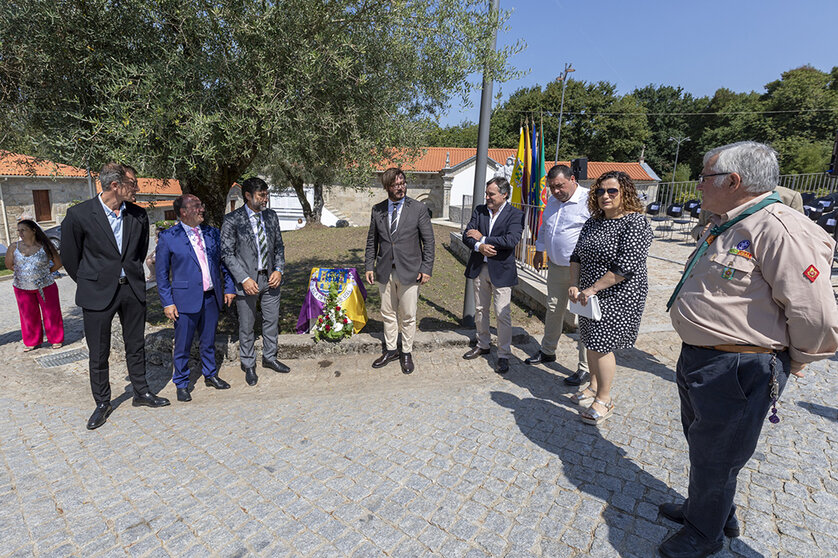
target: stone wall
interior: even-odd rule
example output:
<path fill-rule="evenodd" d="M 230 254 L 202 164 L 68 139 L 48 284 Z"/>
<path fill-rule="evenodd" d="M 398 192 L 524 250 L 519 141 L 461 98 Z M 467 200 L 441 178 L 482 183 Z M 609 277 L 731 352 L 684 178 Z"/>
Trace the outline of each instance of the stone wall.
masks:
<path fill-rule="evenodd" d="M 378 175 L 366 185 L 356 188 L 337 185 L 329 186 L 324 188 L 324 203 L 331 210 L 336 212 L 349 219 L 352 224 L 359 226 L 368 226 L 372 206 L 386 198 L 386 193 L 380 181 L 380 175 Z M 407 173 L 407 195 L 425 203 L 431 212 L 432 217 L 442 216 L 443 200 L 443 181 L 439 173 Z"/>
<path fill-rule="evenodd" d="M 91 197 L 88 183 L 86 178 L 67 178 L 9 177 L 1 179 L 3 199 L 5 207 L 5 223 L 6 231 L 0 231 L 0 242 L 5 243 L 8 238 L 13 243 L 18 237 L 16 228 L 18 219 L 23 217 L 35 219 L 35 212 L 33 194 L 33 190 L 48 190 L 51 207 L 51 220 L 47 227 L 54 223 L 61 223 L 71 203 L 85 200 Z"/>

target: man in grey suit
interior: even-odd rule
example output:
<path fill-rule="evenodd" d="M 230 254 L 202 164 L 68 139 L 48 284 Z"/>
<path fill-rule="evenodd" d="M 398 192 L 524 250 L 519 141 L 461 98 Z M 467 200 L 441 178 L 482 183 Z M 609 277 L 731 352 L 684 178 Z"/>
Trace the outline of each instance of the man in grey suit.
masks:
<path fill-rule="evenodd" d="M 430 280 L 434 258 L 434 237 L 428 209 L 425 204 L 406 196 L 406 181 L 404 172 L 398 168 L 389 168 L 383 174 L 381 179 L 389 198 L 377 204 L 372 209 L 365 254 L 366 281 L 371 285 L 377 281 L 381 299 L 381 313 L 384 326 L 385 352 L 371 364 L 373 368 L 379 368 L 399 358 L 402 372 L 409 375 L 415 368 L 412 356 L 412 346 L 415 333 L 419 286 Z M 402 350 L 400 355 L 397 349 L 398 332 L 402 335 Z"/>
<path fill-rule="evenodd" d="M 253 176 L 242 183 L 242 191 L 246 205 L 226 215 L 221 228 L 222 261 L 232 275 L 236 286 L 236 301 L 239 323 L 239 341 L 241 366 L 245 373 L 246 382 L 251 386 L 256 384 L 258 380 L 255 370 L 254 328 L 257 304 L 261 299 L 263 348 L 262 355 L 262 366 L 283 373 L 290 372 L 290 368 L 277 360 L 277 342 L 280 295 L 280 285 L 284 268 L 284 247 L 278 218 L 274 211 L 266 209 L 268 198 L 268 187 L 264 180 Z"/>

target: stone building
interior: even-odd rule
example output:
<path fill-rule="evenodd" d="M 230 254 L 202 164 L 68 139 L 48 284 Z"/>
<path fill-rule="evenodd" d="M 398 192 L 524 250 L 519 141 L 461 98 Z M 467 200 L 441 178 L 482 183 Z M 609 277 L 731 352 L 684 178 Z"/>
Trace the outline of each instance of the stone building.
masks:
<path fill-rule="evenodd" d="M 408 196 L 423 202 L 427 205 L 433 217 L 459 221 L 462 211 L 470 212 L 472 208 L 463 209 L 464 196 L 472 196 L 476 159 L 476 148 L 427 147 L 422 149 L 422 155 L 412 161 L 400 164 L 407 177 Z M 386 197 L 380 179 L 388 164 L 382 164 L 369 184 L 359 188 L 346 187 L 338 185 L 324 188 L 324 201 L 327 208 L 340 217 L 348 219 L 351 224 L 363 226 L 368 223 L 372 206 Z M 645 162 L 587 162 L 588 178 L 579 182 L 587 187 L 602 174 L 611 170 L 621 170 L 628 173 L 635 182 L 640 193 L 650 200 L 655 199 L 660 179 Z M 487 180 L 502 172 L 509 158 L 515 159 L 515 149 L 489 149 L 486 172 Z M 551 161 L 546 163 L 548 170 L 555 164 Z M 560 164 L 571 165 L 563 160 Z"/>
<path fill-rule="evenodd" d="M 0 232 L 0 243 L 6 246 L 17 240 L 17 221 L 23 217 L 36 221 L 44 230 L 60 224 L 71 205 L 93 197 L 100 189 L 96 173 L 90 173 L 84 169 L 30 156 L 0 150 L 0 216 L 3 228 Z M 138 185 L 137 203 L 148 211 L 150 222 L 175 218 L 171 203 L 181 192 L 179 181 L 172 179 L 139 178 Z"/>

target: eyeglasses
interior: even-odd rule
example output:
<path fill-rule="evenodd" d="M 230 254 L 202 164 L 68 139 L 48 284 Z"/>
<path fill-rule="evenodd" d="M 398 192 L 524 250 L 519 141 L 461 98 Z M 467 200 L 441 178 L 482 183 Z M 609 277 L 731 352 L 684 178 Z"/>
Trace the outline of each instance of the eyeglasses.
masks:
<path fill-rule="evenodd" d="M 722 176 L 731 174 L 733 173 L 727 172 L 723 172 L 721 173 L 703 174 L 698 176 L 698 183 L 703 183 L 704 179 L 717 176 Z"/>
<path fill-rule="evenodd" d="M 596 188 L 595 191 L 596 196 L 602 196 L 606 193 L 613 197 L 619 194 L 619 189 L 617 188 L 607 188 L 609 189 L 601 188 Z"/>

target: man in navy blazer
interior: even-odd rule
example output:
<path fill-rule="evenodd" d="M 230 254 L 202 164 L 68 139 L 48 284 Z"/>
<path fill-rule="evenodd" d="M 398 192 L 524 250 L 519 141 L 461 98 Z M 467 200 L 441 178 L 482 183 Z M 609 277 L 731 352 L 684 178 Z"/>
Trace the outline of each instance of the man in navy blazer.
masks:
<path fill-rule="evenodd" d="M 156 276 L 158 291 L 166 316 L 174 322 L 173 382 L 177 389 L 177 399 L 184 402 L 190 401 L 188 360 L 195 331 L 199 334 L 202 369 L 206 385 L 218 389 L 227 389 L 231 386 L 219 377 L 215 357 L 215 335 L 220 310 L 225 302 L 229 307 L 235 297 L 235 286 L 229 273 L 221 263 L 220 237 L 218 229 L 202 224 L 204 220 L 204 205 L 195 195 L 185 194 L 176 199 L 173 205 L 175 213 L 180 217 L 180 222 L 160 234 L 156 249 Z"/>
<path fill-rule="evenodd" d="M 474 280 L 475 318 L 477 334 L 477 345 L 462 356 L 466 359 L 472 359 L 490 352 L 489 305 L 493 297 L 497 319 L 498 351 L 497 373 L 505 374 L 509 369 L 509 358 L 511 354 L 511 317 L 510 310 L 512 286 L 518 284 L 517 271 L 514 250 L 521 240 L 524 223 L 524 213 L 508 203 L 511 190 L 509 182 L 504 177 L 495 177 L 487 183 L 485 195 L 486 204 L 476 207 L 463 234 L 463 242 L 473 251 L 466 265 L 465 276 Z"/>

